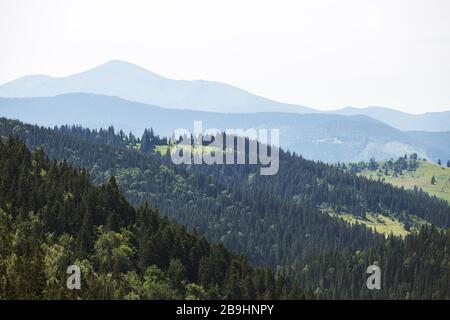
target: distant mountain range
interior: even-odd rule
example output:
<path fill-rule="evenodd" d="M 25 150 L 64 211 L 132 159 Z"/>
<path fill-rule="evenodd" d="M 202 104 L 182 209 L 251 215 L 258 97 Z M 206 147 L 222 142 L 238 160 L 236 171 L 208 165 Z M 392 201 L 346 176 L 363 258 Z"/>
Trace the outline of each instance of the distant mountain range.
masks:
<path fill-rule="evenodd" d="M 136 65 L 124 61 L 114 60 L 84 72 L 60 78 L 43 75 L 31 75 L 20 78 L 0 86 L 0 97 L 33 97 L 52 96 L 69 93 L 88 93 L 114 96 L 132 101 L 169 108 L 228 113 L 284 112 L 291 113 L 323 113 L 318 110 L 299 105 L 283 103 L 255 95 L 239 88 L 219 82 L 199 80 L 188 81 L 184 80 L 172 80 L 154 73 Z M 438 131 L 450 131 L 450 111 L 427 113 L 419 115 L 410 114 L 383 107 L 355 108 L 348 107 L 343 109 L 335 110 L 328 113 L 344 115 L 366 115 L 400 130 Z"/>
<path fill-rule="evenodd" d="M 78 124 L 92 128 L 106 127 L 113 124 L 115 128 L 139 134 L 151 125 L 160 135 L 171 135 L 175 128 L 192 128 L 194 120 L 203 120 L 205 128 L 225 129 L 230 128 L 280 128 L 282 146 L 302 154 L 306 158 L 330 162 L 367 160 L 371 157 L 383 159 L 414 152 L 431 160 L 450 159 L 450 111 L 417 115 L 400 112 L 389 108 L 373 107 L 359 109 L 350 107 L 329 112 L 323 112 L 302 106 L 282 103 L 252 94 L 246 91 L 223 83 L 199 80 L 191 81 L 169 79 L 130 63 L 114 60 L 84 72 L 61 78 L 39 75 L 26 76 L 0 86 L 0 116 L 21 120 L 30 123 L 50 126 L 66 124 Z"/>
<path fill-rule="evenodd" d="M 400 130 L 409 131 L 415 130 L 436 132 L 443 131 L 450 131 L 450 111 L 438 112 L 431 112 L 418 115 L 406 113 L 388 108 L 379 107 L 357 108 L 348 107 L 346 108 L 329 112 L 331 113 L 345 115 L 363 115 L 371 117 L 387 124 Z"/>
<path fill-rule="evenodd" d="M 251 113 L 244 116 L 238 113 L 228 114 L 198 111 L 169 109 L 126 100 L 115 97 L 81 93 L 76 93 L 49 97 L 27 98 L 0 98 L 0 116 L 46 126 L 69 124 L 78 124 L 92 128 L 105 128 L 111 125 L 126 132 L 130 131 L 140 135 L 145 128 L 153 127 L 158 134 L 170 136 L 175 128 L 184 128 L 192 130 L 194 120 L 203 120 L 204 129 L 213 128 L 223 129 L 230 128 L 280 128 L 280 142 L 283 147 L 301 154 L 306 158 L 330 162 L 367 160 L 371 157 L 383 159 L 417 152 L 419 156 L 434 160 L 440 159 L 445 160 L 450 159 L 450 132 L 441 133 L 425 132 L 404 132 L 387 125 L 380 121 L 361 115 L 349 116 L 321 113 L 302 114 L 286 113 Z"/>
<path fill-rule="evenodd" d="M 316 112 L 316 110 L 302 106 L 282 103 L 258 96 L 233 86 L 217 82 L 198 80 L 190 81 L 169 79 L 130 63 L 114 60 L 84 72 L 61 78 L 56 78 L 40 75 L 34 75 L 26 76 L 0 86 L 0 97 L 30 97 L 51 96 L 68 93 L 75 93 L 80 92 L 116 96 L 128 100 L 170 108 L 223 112 L 243 113 L 252 112 L 288 112 L 303 113 Z"/>

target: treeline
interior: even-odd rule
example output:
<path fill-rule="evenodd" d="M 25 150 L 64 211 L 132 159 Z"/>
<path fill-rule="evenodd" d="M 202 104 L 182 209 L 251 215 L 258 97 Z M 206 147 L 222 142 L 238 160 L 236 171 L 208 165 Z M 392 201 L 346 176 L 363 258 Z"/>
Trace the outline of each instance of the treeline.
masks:
<path fill-rule="evenodd" d="M 412 172 L 417 170 L 419 163 L 421 160 L 415 152 L 409 156 L 406 154 L 396 160 L 390 159 L 381 164 L 376 162 L 375 158 L 371 158 L 367 163 L 363 161 L 356 163 L 350 163 L 347 165 L 344 163 L 337 166 L 345 170 L 348 170 L 353 173 L 358 173 L 363 172 L 367 170 L 372 171 L 378 171 L 383 174 L 388 175 L 390 171 L 393 176 L 398 176 L 403 174 L 403 171 L 408 171 Z"/>
<path fill-rule="evenodd" d="M 50 161 L 41 149 L 31 153 L 24 144 L 10 136 L 6 142 L 0 141 L 0 299 L 220 299 L 267 299 L 312 298 L 304 294 L 299 286 L 266 268 L 253 268 L 242 255 L 232 253 L 219 244 L 211 244 L 204 238 L 195 233 L 188 233 L 184 227 L 161 216 L 158 211 L 145 204 L 136 209 L 128 203 L 120 191 L 113 176 L 105 185 L 93 186 L 86 171 L 74 169 L 65 162 Z M 67 290 L 66 285 L 66 268 L 74 264 L 82 268 L 81 290 Z"/>

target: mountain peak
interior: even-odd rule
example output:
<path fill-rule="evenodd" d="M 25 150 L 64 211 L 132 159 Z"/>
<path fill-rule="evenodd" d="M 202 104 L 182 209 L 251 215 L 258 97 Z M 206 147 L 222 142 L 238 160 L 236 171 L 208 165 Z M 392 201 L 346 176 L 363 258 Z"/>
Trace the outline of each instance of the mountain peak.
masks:
<path fill-rule="evenodd" d="M 81 73 L 82 74 L 86 74 L 105 73 L 109 76 L 112 75 L 116 77 L 120 76 L 129 78 L 132 77 L 148 77 L 160 79 L 166 79 L 161 76 L 138 65 L 121 60 L 110 60 L 105 63 Z"/>
<path fill-rule="evenodd" d="M 94 68 L 123 68 L 136 69 L 145 70 L 144 68 L 135 64 L 121 60 L 114 59 L 106 62 Z"/>

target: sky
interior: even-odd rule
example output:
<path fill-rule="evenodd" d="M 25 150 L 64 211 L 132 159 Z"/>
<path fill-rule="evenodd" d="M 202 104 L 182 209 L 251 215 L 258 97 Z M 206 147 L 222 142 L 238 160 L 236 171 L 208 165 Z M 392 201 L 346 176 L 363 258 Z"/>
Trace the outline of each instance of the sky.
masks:
<path fill-rule="evenodd" d="M 46 74 L 54 76 L 65 76 L 83 71 L 111 60 L 118 59 L 134 63 L 169 78 L 190 80 L 199 79 L 225 82 L 271 99 L 327 110 L 345 107 L 385 106 L 412 113 L 450 110 L 450 0 L 292 0 L 162 0 L 158 1 L 70 0 L 0 0 L 0 84 L 28 74 Z"/>

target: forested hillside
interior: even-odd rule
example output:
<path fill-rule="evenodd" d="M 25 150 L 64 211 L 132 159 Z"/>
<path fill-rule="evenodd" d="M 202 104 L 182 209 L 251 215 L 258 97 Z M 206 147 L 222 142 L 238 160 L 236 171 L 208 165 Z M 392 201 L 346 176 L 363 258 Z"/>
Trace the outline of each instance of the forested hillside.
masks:
<path fill-rule="evenodd" d="M 271 185 L 250 166 L 173 166 L 170 160 L 154 151 L 157 146 L 168 142 L 158 137 L 150 130 L 145 132 L 142 139 L 109 130 L 95 131 L 74 127 L 49 129 L 26 125 L 19 122 L 0 119 L 0 132 L 5 139 L 9 132 L 22 138 L 33 149 L 41 145 L 54 159 L 63 159 L 86 170 L 80 172 L 69 167 L 68 163 L 47 162 L 41 150 L 30 155 L 22 144 L 11 139 L 2 148 L 2 172 L 2 190 L 7 201 L 1 201 L 3 232 L 8 245 L 4 246 L 2 272 L 8 272 L 2 283 L 8 288 L 27 287 L 20 266 L 35 266 L 17 263 L 15 243 L 25 243 L 22 261 L 44 261 L 43 270 L 54 270 L 61 262 L 77 260 L 91 277 L 85 279 L 90 288 L 83 298 L 98 296 L 108 298 L 156 298 L 160 294 L 167 298 L 247 297 L 352 299 L 371 298 L 402 299 L 414 298 L 429 299 L 450 298 L 450 233 L 433 227 L 424 227 L 404 239 L 391 236 L 386 239 L 361 225 L 352 226 L 322 213 L 316 199 L 333 199 L 339 209 L 348 201 L 348 208 L 371 194 L 362 192 L 369 186 L 380 192 L 386 190 L 393 194 L 388 198 L 377 194 L 379 200 L 397 199 L 388 213 L 408 216 L 408 207 L 401 207 L 405 198 L 439 208 L 431 216 L 445 228 L 445 220 L 439 220 L 436 212 L 447 215 L 448 205 L 423 193 L 409 192 L 373 181 L 358 177 L 339 168 L 307 161 L 298 156 L 282 153 L 282 165 L 291 165 L 291 174 L 281 171 Z M 141 203 L 146 200 L 163 208 L 162 212 L 213 240 L 221 240 L 227 247 L 247 255 L 254 265 L 278 266 L 277 277 L 270 270 L 251 267 L 243 257 L 231 253 L 219 245 L 211 245 L 197 234 L 188 233 L 179 225 L 159 216 L 156 211 Z M 374 263 L 382 269 L 382 290 L 366 289 L 366 268 Z M 41 272 L 32 288 L 42 288 L 42 283 L 56 283 L 49 273 Z M 134 210 L 121 195 L 119 188 L 123 189 L 125 196 L 140 207 Z M 41 289 L 25 289 L 36 297 L 43 297 Z M 57 295 L 72 298 L 59 290 L 46 290 Z M 340 198 L 336 195 L 351 195 L 356 192 L 358 197 Z M 6 291 L 13 297 L 21 297 L 21 293 Z M 48 183 L 54 178 L 58 181 L 55 188 Z M 320 189 L 323 180 L 328 182 L 328 188 Z M 228 277 L 233 269 L 241 276 Z M 89 178 L 97 183 L 98 187 L 90 186 Z M 191 262 L 199 249 L 201 257 Z M 25 274 L 31 274 L 39 269 L 29 269 Z M 49 212 L 63 212 L 56 217 Z M 3 151 L 13 148 L 11 153 Z"/>
<path fill-rule="evenodd" d="M 250 165 L 214 165 L 174 166 L 167 155 L 162 156 L 153 151 L 159 144 L 166 144 L 168 140 L 157 137 L 152 131 L 145 131 L 142 139 L 122 133 L 116 134 L 112 128 L 98 131 L 74 127 L 47 129 L 2 119 L 0 127 L 3 136 L 13 131 L 33 149 L 40 145 L 54 159 L 66 159 L 73 165 L 86 168 L 95 183 L 99 184 L 108 180 L 110 175 L 115 175 L 127 198 L 137 206 L 146 200 L 160 207 L 164 213 L 213 240 L 222 242 L 235 250 L 246 253 L 253 262 L 271 265 L 280 265 L 289 263 L 317 248 L 344 247 L 359 249 L 368 247 L 380 241 L 380 237 L 360 226 L 350 227 L 346 224 L 321 214 L 324 209 L 339 213 L 343 212 L 362 217 L 369 212 L 376 215 L 382 214 L 399 219 L 407 229 L 415 226 L 418 217 L 442 227 L 448 227 L 450 211 L 448 204 L 419 191 L 406 191 L 375 181 L 359 177 L 340 168 L 306 160 L 295 154 L 280 151 L 280 172 L 274 176 L 259 176 L 259 167 Z"/>
<path fill-rule="evenodd" d="M 3 119 L 0 126 L 2 136 L 12 132 L 22 139 L 32 150 L 40 145 L 51 158 L 60 160 L 65 159 L 77 167 L 86 168 L 95 184 L 105 183 L 111 175 L 115 176 L 125 195 L 135 206 L 147 201 L 160 208 L 163 213 L 214 241 L 220 241 L 233 250 L 246 254 L 253 263 L 275 266 L 288 264 L 303 256 L 320 248 L 343 248 L 362 249 L 382 241 L 383 237 L 362 226 L 350 226 L 344 222 L 332 218 L 318 210 L 315 203 L 309 200 L 297 201 L 239 184 L 228 185 L 209 175 L 194 172 L 195 166 L 188 167 L 173 165 L 168 155 L 162 157 L 155 152 L 145 153 L 133 149 L 135 137 L 115 135 L 112 128 L 101 132 L 78 128 L 45 129 Z M 149 141 L 139 141 L 141 150 L 152 150 Z"/>
<path fill-rule="evenodd" d="M 310 202 L 317 206 L 325 206 L 330 207 L 336 212 L 346 212 L 363 218 L 367 212 L 395 217 L 410 226 L 414 223 L 414 217 L 418 217 L 444 228 L 450 227 L 450 208 L 447 202 L 431 196 L 420 190 L 406 190 L 387 184 L 362 177 L 347 171 L 336 165 L 329 165 L 318 162 L 309 161 L 294 153 L 284 152 L 280 150 L 280 169 L 277 175 L 269 176 L 258 175 L 258 168 L 251 165 L 231 166 L 227 165 L 217 166 L 193 166 L 193 170 L 216 177 L 222 182 L 228 185 L 245 185 L 249 188 L 297 202 Z"/>
<path fill-rule="evenodd" d="M 252 268 L 243 256 L 232 253 L 219 244 L 211 244 L 196 233 L 189 233 L 180 225 L 160 216 L 159 212 L 145 204 L 136 209 L 130 205 L 121 193 L 113 177 L 104 185 L 92 187 L 87 173 L 70 167 L 66 162 L 57 163 L 49 160 L 41 150 L 30 153 L 24 144 L 10 137 L 6 142 L 0 141 L 0 299 L 192 299 L 225 298 L 230 299 L 245 298 L 250 299 L 305 298 L 298 285 L 281 277 L 276 278 L 270 269 Z M 82 269 L 81 290 L 71 290 L 66 289 L 66 268 L 74 263 Z"/>
<path fill-rule="evenodd" d="M 372 249 L 360 251 L 345 250 L 339 251 L 334 250 L 317 252 L 290 267 L 286 268 L 285 272 L 302 284 L 303 288 L 312 290 L 318 299 L 450 299 L 450 228 L 445 232 L 440 231 L 433 227 L 422 227 L 418 234 L 409 235 L 404 239 L 390 236 L 384 244 Z M 367 265 L 376 264 L 381 268 L 381 290 L 368 290 L 361 282 L 361 278 L 366 276 Z"/>

